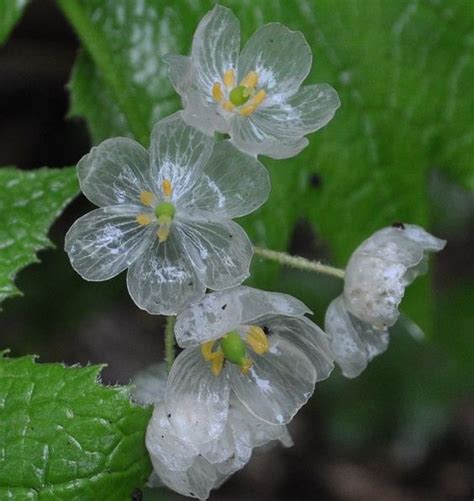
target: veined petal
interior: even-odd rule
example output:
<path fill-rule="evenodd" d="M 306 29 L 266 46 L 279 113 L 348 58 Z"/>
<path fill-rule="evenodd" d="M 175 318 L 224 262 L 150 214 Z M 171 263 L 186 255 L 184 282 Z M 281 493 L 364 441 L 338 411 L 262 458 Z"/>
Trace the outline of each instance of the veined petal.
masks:
<path fill-rule="evenodd" d="M 213 147 L 213 139 L 185 123 L 180 112 L 159 121 L 154 127 L 151 136 L 150 152 L 152 171 L 155 181 L 155 189 L 160 194 L 162 189 L 162 181 L 169 180 L 173 189 L 172 201 L 177 201 L 197 180 L 211 155 Z"/>
<path fill-rule="evenodd" d="M 240 283 L 249 276 L 250 263 L 253 253 L 252 245 L 245 232 L 239 225 L 230 220 L 214 221 L 205 222 L 180 220 L 176 222 L 182 237 L 183 244 L 191 259 L 195 269 L 199 271 L 200 278 L 207 287 L 216 290 L 232 287 Z"/>
<path fill-rule="evenodd" d="M 212 219 L 216 216 L 230 218 L 242 216 L 252 212 L 263 204 L 267 199 L 271 190 L 269 174 L 261 163 L 238 150 L 227 140 L 216 144 L 212 155 L 205 167 L 202 176 L 197 183 L 180 201 L 180 205 L 192 216 L 207 219 Z"/>
<path fill-rule="evenodd" d="M 192 84 L 192 65 L 190 57 L 179 55 L 168 55 L 163 58 L 163 60 L 168 66 L 169 77 L 172 85 L 178 94 L 182 95 L 188 91 Z"/>
<path fill-rule="evenodd" d="M 154 229 L 154 224 L 144 226 L 137 223 L 136 217 L 142 209 L 139 205 L 123 204 L 94 210 L 76 220 L 67 233 L 65 240 L 65 248 L 73 267 L 84 279 L 92 281 L 100 281 L 109 279 L 117 275 L 128 267 L 140 257 L 147 247 L 151 246 Z"/>
<path fill-rule="evenodd" d="M 236 329 L 240 324 L 251 324 L 266 316 L 274 314 L 298 317 L 311 312 L 302 302 L 286 294 L 264 291 L 244 286 L 234 288 L 207 294 L 203 300 L 198 304 L 191 306 L 179 314 L 175 326 L 175 334 L 178 344 L 183 347 L 194 346 L 221 337 L 223 333 Z"/>
<path fill-rule="evenodd" d="M 190 304 L 197 302 L 204 296 L 205 287 L 199 279 L 187 254 L 180 242 L 176 231 L 173 226 L 166 241 L 160 243 L 156 235 L 153 243 L 130 268 L 127 275 L 127 284 L 130 295 L 137 305 L 150 313 L 169 315 L 175 314 Z"/>
<path fill-rule="evenodd" d="M 214 102 L 210 102 L 204 99 L 203 94 L 195 90 L 190 90 L 182 96 L 183 106 L 182 117 L 186 123 L 207 135 L 213 136 L 214 132 L 227 133 L 229 129 L 228 123 L 218 111 L 218 105 Z"/>
<path fill-rule="evenodd" d="M 126 203 L 139 203 L 141 191 L 150 191 L 152 183 L 150 175 L 149 154 L 138 142 L 131 139 L 119 137 L 105 140 L 94 148 L 77 163 L 77 171 L 81 189 L 87 198 L 100 207 Z"/>
<path fill-rule="evenodd" d="M 268 96 L 277 92 L 283 96 L 289 96 L 295 93 L 309 73 L 312 62 L 311 50 L 302 33 L 298 31 L 292 31 L 278 23 L 271 23 L 264 26 L 253 35 L 246 44 L 241 54 L 239 62 L 239 80 L 251 71 L 256 71 L 259 77 L 258 85 L 266 90 Z"/>
<path fill-rule="evenodd" d="M 269 352 L 261 356 L 253 357 L 253 365 L 245 376 L 236 365 L 231 365 L 229 372 L 231 386 L 237 397 L 253 415 L 269 424 L 280 425 L 287 424 L 307 401 L 313 393 L 317 376 L 315 368 L 305 353 L 287 340 L 282 338 L 270 338 L 271 346 Z"/>
<path fill-rule="evenodd" d="M 132 399 L 142 405 L 158 404 L 164 401 L 167 377 L 167 370 L 165 362 L 161 362 L 150 365 L 133 375 L 131 383 L 133 387 L 132 392 Z"/>
<path fill-rule="evenodd" d="M 230 68 L 235 69 L 240 48 L 240 22 L 230 9 L 217 5 L 204 16 L 198 26 L 193 39 L 192 48 L 192 58 L 195 82 L 200 87 L 201 91 L 212 99 L 211 90 L 214 83 L 222 81 L 223 73 Z"/>
<path fill-rule="evenodd" d="M 255 156 L 262 155 L 277 159 L 283 159 L 290 158 L 296 155 L 306 147 L 309 143 L 305 137 L 288 137 L 284 139 L 278 138 L 273 134 L 259 128 L 252 117 L 238 116 L 234 116 L 230 123 L 230 130 L 231 142 L 239 149 L 245 153 Z"/>
<path fill-rule="evenodd" d="M 184 350 L 176 359 L 170 372 L 167 385 L 165 400 L 166 413 L 175 432 L 180 438 L 196 445 L 210 442 L 221 435 L 226 425 L 228 413 L 230 388 L 224 371 L 218 376 L 214 376 L 202 356 L 200 347 Z"/>
<path fill-rule="evenodd" d="M 325 324 L 326 331 L 332 339 L 332 348 L 335 356 L 335 360 L 346 377 L 353 378 L 359 375 L 366 367 L 368 363 L 372 358 L 386 350 L 389 340 L 389 336 L 388 331 L 375 329 L 369 324 L 359 320 L 348 312 L 345 305 L 343 296 L 340 296 L 331 302 L 326 313 Z"/>

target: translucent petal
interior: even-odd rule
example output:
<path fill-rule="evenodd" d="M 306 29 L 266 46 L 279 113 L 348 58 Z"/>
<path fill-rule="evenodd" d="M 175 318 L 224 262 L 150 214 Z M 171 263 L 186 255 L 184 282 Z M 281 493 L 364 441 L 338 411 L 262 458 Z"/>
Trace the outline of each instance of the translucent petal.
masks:
<path fill-rule="evenodd" d="M 195 218 L 214 219 L 216 216 L 230 218 L 242 216 L 251 213 L 263 204 L 267 199 L 271 190 L 269 174 L 261 163 L 238 150 L 227 140 L 216 144 L 212 155 L 203 172 L 202 176 L 196 185 L 185 195 L 180 199 L 180 206 Z"/>
<path fill-rule="evenodd" d="M 333 117 L 340 105 L 340 101 L 337 93 L 330 85 L 322 83 L 303 87 L 294 95 L 285 101 L 268 106 L 263 105 L 248 118 L 253 122 L 254 126 L 267 135 L 279 138 L 284 141 L 293 138 L 297 138 L 324 127 Z"/>
<path fill-rule="evenodd" d="M 168 69 L 170 81 L 177 93 L 181 95 L 185 94 L 190 88 L 192 84 L 192 66 L 190 57 L 179 55 L 167 55 L 162 60 L 168 65 Z"/>
<path fill-rule="evenodd" d="M 193 263 L 194 268 L 199 271 L 200 278 L 208 288 L 218 290 L 234 286 L 240 283 L 249 276 L 250 263 L 253 253 L 252 245 L 245 232 L 239 225 L 229 220 L 224 220 L 217 222 L 188 221 L 179 219 L 179 229 L 183 243 Z"/>
<path fill-rule="evenodd" d="M 132 378 L 131 384 L 133 388 L 132 391 L 132 399 L 142 405 L 156 405 L 164 400 L 167 378 L 167 370 L 166 365 L 163 361 L 159 363 L 153 364 L 137 372 Z"/>
<path fill-rule="evenodd" d="M 138 143 L 132 139 L 120 138 L 107 139 L 94 148 L 77 163 L 77 171 L 82 191 L 89 200 L 100 207 L 126 203 L 140 203 L 140 192 L 150 190 L 152 185 L 150 174 L 150 168 L 148 152 Z"/>
<path fill-rule="evenodd" d="M 263 291 L 245 286 L 242 286 L 207 294 L 201 302 L 186 309 L 179 314 L 175 326 L 175 334 L 178 344 L 183 347 L 194 346 L 210 340 L 219 338 L 224 333 L 237 328 L 240 324 L 249 324 L 255 322 L 260 318 L 273 314 L 277 315 L 300 316 L 311 312 L 302 302 L 286 294 Z"/>
<path fill-rule="evenodd" d="M 290 158 L 296 155 L 309 144 L 307 139 L 303 137 L 288 136 L 286 139 L 278 138 L 274 135 L 264 131 L 257 127 L 251 116 L 249 117 L 235 115 L 232 119 L 230 123 L 231 130 L 230 131 L 231 141 L 237 148 L 246 153 L 253 156 L 262 155 L 277 159 L 281 159 Z"/>
<path fill-rule="evenodd" d="M 270 424 L 280 425 L 287 424 L 307 401 L 313 393 L 317 375 L 314 366 L 307 356 L 294 344 L 283 338 L 270 338 L 271 346 L 269 352 L 261 356 L 252 357 L 254 363 L 247 375 L 242 374 L 238 366 L 232 365 L 229 371 L 231 386 L 236 395 L 252 414 Z"/>
<path fill-rule="evenodd" d="M 155 457 L 167 467 L 173 470 L 182 470 L 190 467 L 199 453 L 198 449 L 191 443 L 181 439 L 175 432 L 171 425 L 166 415 L 164 403 L 155 407 L 152 417 L 148 425 L 146 436 L 146 447 L 152 458 Z"/>
<path fill-rule="evenodd" d="M 239 79 L 243 78 L 249 71 L 256 71 L 259 77 L 258 87 L 266 89 L 267 95 L 277 93 L 286 96 L 294 94 L 309 73 L 312 62 L 311 50 L 302 33 L 297 31 L 292 31 L 278 23 L 270 23 L 258 30 L 249 40 L 242 51 L 239 62 Z"/>
<path fill-rule="evenodd" d="M 343 296 L 340 296 L 331 302 L 326 313 L 325 324 L 325 330 L 332 339 L 332 347 L 335 357 L 337 363 L 346 377 L 353 378 L 359 375 L 366 367 L 368 362 L 375 356 L 383 352 L 388 347 L 389 337 L 387 330 L 379 330 L 372 328 L 369 324 L 359 321 L 348 312 L 344 303 Z"/>
<path fill-rule="evenodd" d="M 237 59 L 240 49 L 240 25 L 239 21 L 229 8 L 217 5 L 206 14 L 199 24 L 194 36 L 192 46 L 192 58 L 195 82 L 203 92 L 211 98 L 211 91 L 214 83 L 221 82 L 224 72 L 231 68 L 236 68 Z"/>
<path fill-rule="evenodd" d="M 176 359 L 170 372 L 167 387 L 165 401 L 166 412 L 175 432 L 180 438 L 196 445 L 206 443 L 218 437 L 223 431 L 227 421 L 230 390 L 225 371 L 218 376 L 214 376 L 202 356 L 200 347 L 184 350 Z"/>
<path fill-rule="evenodd" d="M 197 180 L 210 157 L 213 147 L 213 138 L 208 136 L 186 124 L 179 112 L 160 121 L 154 126 L 151 136 L 150 154 L 153 176 L 156 182 L 155 189 L 160 194 L 162 190 L 162 183 L 164 179 L 170 180 L 173 190 L 172 201 L 177 201 Z"/>
<path fill-rule="evenodd" d="M 317 381 L 325 379 L 329 376 L 334 367 L 334 355 L 332 351 L 330 337 L 314 323 L 305 317 L 288 317 L 280 315 L 273 315 L 259 320 L 258 325 L 263 326 L 270 337 L 275 336 L 283 338 L 292 343 L 308 356 L 315 367 L 317 375 Z"/>
<path fill-rule="evenodd" d="M 137 223 L 136 216 L 143 209 L 138 206 L 129 204 L 116 206 L 106 207 L 94 210 L 76 220 L 67 233 L 65 240 L 65 249 L 68 254 L 72 266 L 84 279 L 92 281 L 100 281 L 109 279 L 117 275 L 135 262 L 152 243 L 153 225 L 144 226 Z"/>
<path fill-rule="evenodd" d="M 160 244 L 157 237 L 152 244 L 130 268 L 127 275 L 127 284 L 129 292 L 132 298 L 139 307 L 153 314 L 159 314 L 170 315 L 175 314 L 190 304 L 196 303 L 204 297 L 205 287 L 199 279 L 187 255 L 180 242 L 176 232 L 172 226 L 168 239 Z"/>
<path fill-rule="evenodd" d="M 207 102 L 199 91 L 191 90 L 183 96 L 183 106 L 182 117 L 187 124 L 208 135 L 213 136 L 214 132 L 227 133 L 229 129 L 228 123 L 218 111 L 218 105 L 214 102 Z"/>

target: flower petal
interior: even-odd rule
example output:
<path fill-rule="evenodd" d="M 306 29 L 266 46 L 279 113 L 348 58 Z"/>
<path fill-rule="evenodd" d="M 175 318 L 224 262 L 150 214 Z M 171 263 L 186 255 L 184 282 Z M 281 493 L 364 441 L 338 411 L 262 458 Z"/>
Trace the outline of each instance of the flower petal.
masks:
<path fill-rule="evenodd" d="M 167 377 L 167 370 L 165 362 L 161 362 L 150 365 L 141 370 L 134 375 L 131 383 L 133 387 L 132 392 L 132 399 L 142 405 L 158 404 L 162 402 L 164 399 Z"/>
<path fill-rule="evenodd" d="M 227 133 L 229 129 L 228 123 L 218 111 L 217 104 L 206 101 L 203 96 L 199 91 L 191 90 L 182 97 L 183 105 L 182 118 L 189 125 L 209 136 L 213 136 L 214 132 Z"/>
<path fill-rule="evenodd" d="M 267 95 L 278 94 L 282 96 L 289 96 L 295 93 L 309 73 L 312 62 L 311 50 L 302 33 L 298 31 L 292 31 L 280 23 L 271 23 L 264 26 L 253 35 L 246 44 L 241 54 L 239 62 L 239 80 L 251 71 L 256 71 L 259 77 L 258 87 L 266 89 Z"/>
<path fill-rule="evenodd" d="M 168 66 L 168 70 L 170 81 L 172 85 L 178 94 L 182 95 L 190 89 L 192 82 L 192 66 L 190 57 L 179 55 L 168 55 L 163 58 L 163 60 Z"/>
<path fill-rule="evenodd" d="M 302 302 L 286 294 L 264 291 L 244 286 L 207 294 L 201 302 L 186 309 L 179 314 L 175 326 L 175 334 L 178 344 L 183 347 L 194 346 L 210 340 L 217 339 L 227 332 L 235 329 L 242 324 L 250 324 L 255 322 L 260 318 L 274 314 L 298 317 L 311 312 Z"/>
<path fill-rule="evenodd" d="M 173 189 L 172 201 L 178 200 L 197 180 L 211 155 L 213 147 L 213 139 L 185 123 L 180 112 L 159 121 L 154 127 L 151 136 L 150 155 L 151 159 L 152 173 L 155 180 L 155 190 L 161 194 L 163 180 L 169 180 Z"/>
<path fill-rule="evenodd" d="M 239 399 L 252 414 L 270 424 L 278 425 L 287 424 L 307 401 L 313 393 L 317 376 L 314 366 L 307 356 L 298 348 L 294 344 L 283 338 L 270 338 L 271 346 L 269 352 L 261 356 L 252 357 L 254 364 L 245 376 L 236 365 L 232 365 L 229 371 L 231 386 L 236 395 Z"/>
<path fill-rule="evenodd" d="M 239 151 L 227 140 L 216 144 L 212 155 L 203 172 L 202 176 L 198 182 L 180 201 L 180 205 L 194 217 L 208 219 L 216 216 L 230 218 L 242 216 L 251 213 L 263 204 L 268 198 L 271 187 L 268 172 L 260 162 Z"/>
<path fill-rule="evenodd" d="M 230 9 L 217 5 L 206 14 L 200 22 L 194 36 L 192 46 L 192 58 L 195 82 L 200 87 L 201 91 L 211 99 L 211 91 L 214 83 L 221 82 L 225 71 L 231 68 L 236 68 L 237 59 L 240 49 L 240 22 Z"/>
<path fill-rule="evenodd" d="M 325 324 L 326 331 L 332 339 L 332 347 L 335 357 L 337 363 L 346 377 L 353 378 L 359 375 L 366 367 L 368 363 L 372 358 L 386 350 L 389 340 L 389 336 L 388 331 L 374 329 L 367 323 L 360 321 L 349 313 L 346 308 L 342 295 L 331 302 L 326 313 Z"/>
<path fill-rule="evenodd" d="M 96 205 L 101 207 L 125 203 L 139 203 L 141 191 L 149 191 L 152 185 L 149 171 L 150 167 L 148 152 L 137 142 L 131 139 L 121 137 L 106 140 L 95 147 L 77 163 L 77 171 L 81 189 L 87 198 Z"/>
<path fill-rule="evenodd" d="M 230 389 L 225 372 L 215 377 L 201 355 L 201 349 L 197 347 L 184 350 L 175 360 L 169 375 L 165 399 L 165 404 L 167 415 L 175 432 L 180 438 L 196 445 L 207 443 L 221 435 L 227 422 Z"/>
<path fill-rule="evenodd" d="M 136 217 L 142 209 L 138 206 L 129 204 L 116 206 L 106 207 L 94 210 L 76 220 L 67 233 L 65 240 L 65 248 L 74 269 L 85 279 L 91 281 L 100 281 L 109 279 L 117 275 L 128 267 L 141 256 L 147 247 L 152 243 L 153 225 L 144 226 L 137 223 Z"/>
<path fill-rule="evenodd" d="M 199 279 L 187 254 L 180 243 L 178 233 L 172 228 L 167 240 L 161 243 L 157 238 L 149 248 L 130 268 L 127 275 L 127 284 L 130 295 L 138 306 L 152 314 L 159 314 L 170 315 L 175 314 L 190 304 L 197 302 L 204 296 L 205 287 Z"/>
<path fill-rule="evenodd" d="M 234 286 L 240 283 L 249 276 L 249 268 L 253 253 L 252 245 L 245 231 L 237 224 L 229 220 L 223 220 L 218 222 L 190 221 L 179 219 L 179 230 L 182 236 L 183 243 L 193 263 L 195 269 L 199 271 L 200 278 L 208 288 L 218 290 Z"/>

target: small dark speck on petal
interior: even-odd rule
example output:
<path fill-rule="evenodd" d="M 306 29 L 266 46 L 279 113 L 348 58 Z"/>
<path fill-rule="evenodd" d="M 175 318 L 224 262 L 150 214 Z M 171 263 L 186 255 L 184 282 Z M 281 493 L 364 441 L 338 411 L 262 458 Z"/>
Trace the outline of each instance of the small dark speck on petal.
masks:
<path fill-rule="evenodd" d="M 405 229 L 405 225 L 401 222 L 394 222 L 393 224 L 392 222 L 392 227 L 402 229 L 402 230 Z"/>
<path fill-rule="evenodd" d="M 225 304 L 220 308 L 223 310 L 225 310 L 227 306 L 227 304 Z"/>
<path fill-rule="evenodd" d="M 166 416 L 169 418 L 171 418 L 171 413 L 170 413 Z"/>
<path fill-rule="evenodd" d="M 229 234 L 229 238 L 233 238 L 233 235 L 231 234 Z"/>

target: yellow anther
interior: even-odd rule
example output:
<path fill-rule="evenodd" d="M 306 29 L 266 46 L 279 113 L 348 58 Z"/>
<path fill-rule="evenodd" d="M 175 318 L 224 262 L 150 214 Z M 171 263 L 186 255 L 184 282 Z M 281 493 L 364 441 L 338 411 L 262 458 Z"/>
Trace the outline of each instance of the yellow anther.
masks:
<path fill-rule="evenodd" d="M 220 83 L 215 83 L 212 88 L 212 95 L 213 99 L 217 102 L 219 102 L 222 100 L 223 96 Z"/>
<path fill-rule="evenodd" d="M 222 105 L 223 109 L 229 112 L 233 111 L 235 107 L 230 101 L 225 101 Z"/>
<path fill-rule="evenodd" d="M 152 218 L 151 215 L 147 214 L 140 214 L 136 216 L 136 218 L 137 222 L 141 225 L 147 225 L 151 223 L 152 222 Z"/>
<path fill-rule="evenodd" d="M 151 192 L 147 191 L 143 191 L 140 195 L 140 201 L 145 205 L 149 206 L 153 206 L 156 200 L 154 194 Z"/>
<path fill-rule="evenodd" d="M 248 330 L 246 338 L 246 342 L 250 345 L 254 352 L 261 355 L 269 351 L 269 342 L 268 338 L 264 332 L 263 329 L 257 326 L 251 326 Z"/>
<path fill-rule="evenodd" d="M 215 341 L 210 341 L 202 344 L 201 345 L 201 351 L 203 358 L 207 361 L 211 361 L 215 352 L 212 351 Z"/>
<path fill-rule="evenodd" d="M 265 90 L 261 89 L 253 96 L 251 100 L 251 104 L 257 107 L 263 102 L 266 96 L 266 94 Z"/>
<path fill-rule="evenodd" d="M 241 85 L 248 88 L 254 88 L 257 86 L 258 82 L 258 75 L 255 71 L 251 71 L 243 78 L 240 85 Z"/>
<path fill-rule="evenodd" d="M 224 72 L 223 79 L 223 81 L 226 87 L 229 88 L 233 88 L 235 85 L 235 73 L 233 69 L 229 69 Z"/>
<path fill-rule="evenodd" d="M 170 216 L 162 216 L 158 219 L 159 225 L 159 227 L 157 232 L 157 236 L 159 240 L 160 243 L 166 241 L 169 235 L 172 219 Z"/>
<path fill-rule="evenodd" d="M 224 354 L 219 350 L 220 351 L 216 352 L 215 356 L 211 361 L 211 371 L 214 376 L 218 376 L 221 372 L 223 367 L 224 361 Z"/>
<path fill-rule="evenodd" d="M 240 367 L 241 373 L 245 375 L 248 373 L 253 364 L 252 360 L 250 358 L 246 358 Z"/>
<path fill-rule="evenodd" d="M 168 179 L 164 179 L 162 182 L 162 187 L 163 193 L 165 197 L 171 197 L 173 191 L 171 183 Z"/>
<path fill-rule="evenodd" d="M 252 104 L 248 104 L 244 106 L 239 110 L 241 115 L 245 116 L 249 116 L 250 115 L 256 110 L 256 106 Z"/>

